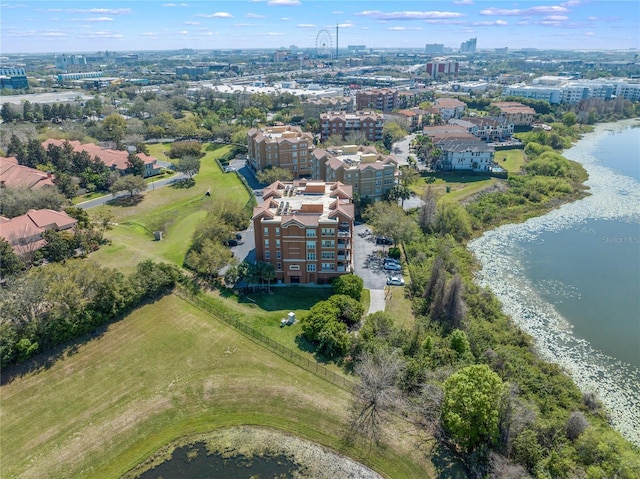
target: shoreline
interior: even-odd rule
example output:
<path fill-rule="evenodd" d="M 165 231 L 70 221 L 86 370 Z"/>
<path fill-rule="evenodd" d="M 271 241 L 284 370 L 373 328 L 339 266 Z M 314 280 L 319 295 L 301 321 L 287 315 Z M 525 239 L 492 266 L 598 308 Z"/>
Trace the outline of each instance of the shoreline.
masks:
<path fill-rule="evenodd" d="M 533 337 L 537 354 L 546 360 L 562 367 L 582 392 L 596 392 L 610 417 L 612 426 L 631 442 L 640 446 L 640 400 L 634 392 L 640 390 L 640 383 L 636 384 L 633 378 L 640 377 L 640 368 L 608 356 L 591 346 L 590 342 L 574 336 L 572 324 L 561 316 L 553 305 L 540 297 L 517 261 L 505 251 L 518 251 L 518 241 L 536 241 L 543 232 L 564 230 L 599 215 L 606 219 L 631 217 L 637 220 L 638 214 L 620 211 L 617 194 L 631 195 L 630 204 L 635 204 L 634 197 L 640 198 L 636 180 L 598 163 L 589 153 L 602 136 L 617 131 L 622 131 L 640 124 L 640 118 L 597 124 L 592 132 L 586 133 L 570 148 L 561 152 L 565 158 L 580 163 L 590 176 L 585 182 L 587 195 L 575 201 L 565 202 L 553 209 L 520 223 L 508 223 L 486 231 L 466 245 L 481 266 L 476 272 L 474 281 L 481 286 L 488 286 L 501 303 L 504 312 L 509 315 L 518 327 Z"/>

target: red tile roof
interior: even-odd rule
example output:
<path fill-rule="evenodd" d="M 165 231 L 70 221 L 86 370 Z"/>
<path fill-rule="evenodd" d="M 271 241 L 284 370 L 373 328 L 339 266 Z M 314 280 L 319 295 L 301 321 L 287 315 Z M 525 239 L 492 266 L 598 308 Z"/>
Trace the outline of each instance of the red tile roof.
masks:
<path fill-rule="evenodd" d="M 0 217 L 0 236 L 13 245 L 32 243 L 40 240 L 43 232 L 50 229 L 61 230 L 66 230 L 75 226 L 78 221 L 70 216 L 66 213 L 47 209 L 30 210 L 25 214 L 11 219 Z"/>
<path fill-rule="evenodd" d="M 54 186 L 53 178 L 45 172 L 17 164 L 16 158 L 12 157 L 0 157 L 0 184 L 15 188 L 23 187 L 30 188 L 38 188 L 44 186 Z"/>

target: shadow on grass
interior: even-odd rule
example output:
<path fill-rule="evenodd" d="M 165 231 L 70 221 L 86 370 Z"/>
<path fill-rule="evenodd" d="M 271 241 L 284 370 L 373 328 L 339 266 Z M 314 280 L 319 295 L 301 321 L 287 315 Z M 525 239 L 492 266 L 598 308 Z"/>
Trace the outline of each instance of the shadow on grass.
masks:
<path fill-rule="evenodd" d="M 471 476 L 470 475 L 467 469 L 459 458 L 455 454 L 442 444 L 437 444 L 432 451 L 431 459 L 437 473 L 437 478 L 442 479 L 465 479 Z"/>
<path fill-rule="evenodd" d="M 432 173 L 428 175 L 444 181 L 448 183 L 472 183 L 477 182 L 484 181 L 491 178 L 491 175 L 481 174 L 476 174 L 466 171 L 468 172 L 444 172 Z"/>
<path fill-rule="evenodd" d="M 239 302 L 246 304 L 248 303 L 253 304 L 266 311 L 295 310 L 308 310 L 315 304 L 320 301 L 326 300 L 332 293 L 332 288 L 322 288 L 294 287 L 281 287 L 271 288 L 271 292 L 262 292 L 258 291 L 254 293 L 250 290 L 246 292 L 240 297 Z"/>
<path fill-rule="evenodd" d="M 108 205 L 119 207 L 130 207 L 138 205 L 144 198 L 144 195 L 139 194 L 137 195 L 129 196 L 125 197 L 121 197 L 113 199 L 107 202 Z"/>
<path fill-rule="evenodd" d="M 334 362 L 334 361 L 326 357 L 317 351 L 317 346 L 313 343 L 307 340 L 302 334 L 298 334 L 295 338 L 296 345 L 297 345 L 300 351 L 312 354 L 314 358 L 317 363 L 325 365 Z"/>
<path fill-rule="evenodd" d="M 184 178 L 179 180 L 172 183 L 171 187 L 175 189 L 185 189 L 192 188 L 196 184 L 194 179 L 192 178 Z"/>
<path fill-rule="evenodd" d="M 112 324 L 118 322 L 131 314 L 136 310 L 146 305 L 152 304 L 161 299 L 167 294 L 171 294 L 171 292 L 167 292 L 154 298 L 148 298 L 133 306 L 103 324 L 96 327 L 89 332 L 40 353 L 20 363 L 2 367 L 0 378 L 0 385 L 6 385 L 19 378 L 26 375 L 49 369 L 55 365 L 57 361 L 73 356 L 78 352 L 80 347 L 93 341 L 100 339 Z"/>

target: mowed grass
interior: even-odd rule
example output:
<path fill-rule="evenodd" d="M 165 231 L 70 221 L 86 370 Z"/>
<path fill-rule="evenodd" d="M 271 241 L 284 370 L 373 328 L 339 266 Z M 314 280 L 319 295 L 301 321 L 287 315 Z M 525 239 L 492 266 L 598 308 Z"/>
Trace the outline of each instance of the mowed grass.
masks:
<path fill-rule="evenodd" d="M 490 177 L 474 175 L 454 174 L 444 174 L 440 173 L 435 176 L 436 180 L 428 184 L 425 177 L 421 177 L 411 188 L 416 195 L 421 196 L 427 187 L 430 185 L 438 198 L 446 200 L 459 202 L 495 184 L 499 180 Z M 449 192 L 446 191 L 449 187 Z"/>
<path fill-rule="evenodd" d="M 495 152 L 495 162 L 509 173 L 518 173 L 525 164 L 526 156 L 523 149 L 512 149 L 510 150 L 501 150 Z"/>
<path fill-rule="evenodd" d="M 195 185 L 191 187 L 166 186 L 146 193 L 141 202 L 134 206 L 117 206 L 109 205 L 90 210 L 90 215 L 102 208 L 108 209 L 115 217 L 113 230 L 107 232 L 105 237 L 111 240 L 111 245 L 104 246 L 91 256 L 94 260 L 107 267 L 117 267 L 126 272 L 134 268 L 136 263 L 145 259 L 152 259 L 182 265 L 184 257 L 190 246 L 192 235 L 198 225 L 205 217 L 208 209 L 215 208 L 217 200 L 234 201 L 244 206 L 249 199 L 249 194 L 235 174 L 226 174 L 222 172 L 215 161 L 229 151 L 227 146 L 213 151 L 208 151 L 202 159 L 200 172 L 195 176 Z M 168 151 L 170 144 L 151 145 L 150 153 L 158 158 L 162 157 L 162 151 Z M 153 231 L 163 231 L 163 241 L 154 241 Z M 207 191 L 211 191 L 211 196 L 206 195 Z"/>
<path fill-rule="evenodd" d="M 3 478 L 117 478 L 143 461 L 163 446 L 185 436 L 207 432 L 221 427 L 246 424 L 271 427 L 303 437 L 331 448 L 362 462 L 388 477 L 399 478 L 434 477 L 432 464 L 424 463 L 424 451 L 416 450 L 405 425 L 392 431 L 383 448 L 347 444 L 343 439 L 348 418 L 349 394 L 283 359 L 227 326 L 215 320 L 176 296 L 171 295 L 135 311 L 121 321 L 111 324 L 101 336 L 78 346 L 74 353 L 39 371 L 26 374 L 1 387 L 2 403 L 0 430 Z"/>

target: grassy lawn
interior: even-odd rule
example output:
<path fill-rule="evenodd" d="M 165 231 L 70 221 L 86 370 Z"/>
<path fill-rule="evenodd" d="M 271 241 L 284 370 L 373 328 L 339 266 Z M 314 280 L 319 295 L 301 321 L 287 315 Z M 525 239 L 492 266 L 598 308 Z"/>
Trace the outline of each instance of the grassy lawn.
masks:
<path fill-rule="evenodd" d="M 137 310 L 126 318 L 109 326 L 99 337 L 78 345 L 73 352 L 35 372 L 28 372 L 2 387 L 2 420 L 1 425 L 3 478 L 119 478 L 164 445 L 183 437 L 206 432 L 225 426 L 246 424 L 267 426 L 297 435 L 322 444 L 362 462 L 388 477 L 401 478 L 434 477 L 432 464 L 423 464 L 424 451 L 416 450 L 405 425 L 391 434 L 382 449 L 350 445 L 343 440 L 349 403 L 349 394 L 283 359 L 172 295 Z"/>
<path fill-rule="evenodd" d="M 445 199 L 455 201 L 462 201 L 466 198 L 483 190 L 491 186 L 498 180 L 495 178 L 477 175 L 470 175 L 446 173 L 439 173 L 431 176 L 435 176 L 435 182 L 427 183 L 425 177 L 421 177 L 419 181 L 410 187 L 416 195 L 421 196 L 427 186 L 431 186 L 434 190 L 436 195 L 441 199 Z M 447 194 L 447 188 L 449 188 L 449 192 Z"/>
<path fill-rule="evenodd" d="M 525 162 L 525 155 L 524 150 L 520 149 L 514 149 L 510 150 L 503 150 L 495 152 L 495 160 L 498 165 L 503 168 L 510 173 L 515 173 L 519 172 L 522 168 Z M 506 161 L 504 160 L 506 157 Z"/>
<path fill-rule="evenodd" d="M 396 286 L 391 286 L 390 289 L 391 296 L 387 298 L 385 312 L 389 314 L 394 320 L 396 326 L 412 331 L 415 324 L 415 319 L 412 313 L 412 305 L 410 300 L 406 298 L 404 291 L 404 287 Z"/>
<path fill-rule="evenodd" d="M 198 223 L 205 218 L 207 210 L 215 207 L 217 198 L 232 199 L 243 205 L 249 200 L 249 195 L 236 175 L 223 174 L 215 161 L 215 157 L 222 157 L 228 150 L 228 146 L 207 153 L 203 158 L 200 172 L 195 178 L 195 185 L 188 188 L 177 186 L 167 186 L 146 193 L 141 202 L 134 206 L 120 206 L 108 205 L 100 208 L 107 208 L 114 214 L 116 226 L 104 236 L 112 241 L 112 245 L 104 246 L 98 251 L 92 254 L 92 258 L 106 267 L 119 267 L 125 271 L 132 268 L 132 258 L 162 260 L 181 265 L 191 242 L 191 237 Z M 160 158 L 162 151 L 168 150 L 168 145 L 150 145 L 151 153 Z M 153 233 L 156 229 L 164 232 L 162 241 L 155 243 Z M 210 189 L 211 196 L 204 195 Z M 90 214 L 98 209 L 90 209 Z"/>

